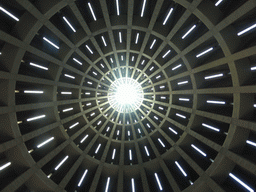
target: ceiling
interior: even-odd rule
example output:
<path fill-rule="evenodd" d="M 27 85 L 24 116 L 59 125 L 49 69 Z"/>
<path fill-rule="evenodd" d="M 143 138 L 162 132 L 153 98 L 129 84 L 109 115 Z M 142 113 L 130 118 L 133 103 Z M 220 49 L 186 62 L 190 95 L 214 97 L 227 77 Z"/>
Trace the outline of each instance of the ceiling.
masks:
<path fill-rule="evenodd" d="M 148 191 L 253 191 L 256 187 L 256 48 L 256 0 L 233 1 L 229 0 L 140 0 L 136 1 L 112 0 L 0 0 L 0 85 L 1 89 L 0 102 L 0 191 L 129 191 L 133 192 Z M 125 113 L 113 108 L 108 99 L 111 94 L 111 86 L 114 81 L 121 78 L 132 78 L 142 86 L 143 100 L 138 108 Z"/>

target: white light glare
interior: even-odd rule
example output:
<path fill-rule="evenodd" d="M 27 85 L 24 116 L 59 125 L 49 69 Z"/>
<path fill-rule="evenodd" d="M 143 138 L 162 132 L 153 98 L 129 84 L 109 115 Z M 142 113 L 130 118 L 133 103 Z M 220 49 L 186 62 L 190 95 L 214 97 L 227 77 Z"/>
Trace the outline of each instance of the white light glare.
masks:
<path fill-rule="evenodd" d="M 42 143 L 38 145 L 37 144 L 37 148 L 39 148 L 43 146 L 48 143 L 54 139 L 54 137 L 52 137 L 48 139 Z"/>
<path fill-rule="evenodd" d="M 163 25 L 165 25 L 169 18 L 173 10 L 173 8 L 171 8 L 168 13 L 163 23 Z"/>
<path fill-rule="evenodd" d="M 252 192 L 254 192 L 254 190 L 247 185 L 242 181 L 234 175 L 231 173 L 229 173 L 230 178 L 231 177 L 245 188 L 249 191 Z"/>
<path fill-rule="evenodd" d="M 75 79 L 75 77 L 67 74 L 64 74 L 64 76 L 72 79 Z"/>
<path fill-rule="evenodd" d="M 183 35 L 182 39 L 185 39 L 196 27 L 196 25 L 194 25 Z"/>
<path fill-rule="evenodd" d="M 180 101 L 189 101 L 189 99 L 185 98 L 179 98 Z"/>
<path fill-rule="evenodd" d="M 73 108 L 66 108 L 68 109 L 64 109 L 63 112 L 67 112 L 73 110 Z"/>
<path fill-rule="evenodd" d="M 78 187 L 80 187 L 88 171 L 88 169 L 86 169 L 80 180 L 78 184 Z"/>
<path fill-rule="evenodd" d="M 219 101 L 207 100 L 207 103 L 216 104 L 225 104 L 225 102 L 223 101 Z"/>
<path fill-rule="evenodd" d="M 160 75 L 155 78 L 158 79 L 162 76 Z"/>
<path fill-rule="evenodd" d="M 222 74 L 215 74 L 217 75 L 207 76 L 203 78 L 206 79 L 210 79 L 214 78 L 221 77 L 224 75 Z"/>
<path fill-rule="evenodd" d="M 150 69 L 151 72 L 154 68 L 154 67 L 153 65 Z"/>
<path fill-rule="evenodd" d="M 255 24 L 251 26 L 236 34 L 239 36 L 243 35 L 245 33 L 255 28 L 256 28 L 256 24 Z"/>
<path fill-rule="evenodd" d="M 59 47 L 45 37 L 43 37 L 43 41 L 44 40 L 51 45 L 57 49 L 59 49 Z"/>
<path fill-rule="evenodd" d="M 47 117 L 45 116 L 47 115 L 40 115 L 42 116 L 38 116 L 31 118 L 27 119 L 28 123 L 30 121 L 37 120 L 43 118 Z"/>
<path fill-rule="evenodd" d="M 151 50 L 156 42 L 156 39 L 154 39 L 150 47 Z"/>
<path fill-rule="evenodd" d="M 173 71 L 177 69 L 183 65 L 180 64 L 175 67 L 171 69 L 173 70 Z"/>
<path fill-rule="evenodd" d="M 147 156 L 149 156 L 149 154 L 148 150 L 146 146 L 144 146 Z"/>
<path fill-rule="evenodd" d="M 81 62 L 75 58 L 73 58 L 74 61 L 79 64 L 82 65 L 82 62 Z"/>
<path fill-rule="evenodd" d="M 211 129 L 217 132 L 221 131 L 219 130 L 221 129 L 218 129 L 209 125 L 208 125 L 204 123 L 202 123 L 202 127 L 203 126 L 207 128 Z"/>
<path fill-rule="evenodd" d="M 159 107 L 160 110 L 164 110 L 164 108 L 163 107 Z"/>
<path fill-rule="evenodd" d="M 97 154 L 101 146 L 101 144 L 99 144 L 95 152 Z"/>
<path fill-rule="evenodd" d="M 0 10 L 4 12 L 6 14 L 12 18 L 17 21 L 19 21 L 19 19 L 15 16 L 2 7 L 0 5 Z"/>
<path fill-rule="evenodd" d="M 89 46 L 87 44 L 86 47 L 89 51 L 92 55 L 93 53 L 93 52 Z"/>
<path fill-rule="evenodd" d="M 30 65 L 41 69 L 48 70 L 48 68 L 37 64 L 31 62 Z"/>
<path fill-rule="evenodd" d="M 165 58 L 171 51 L 172 50 L 168 50 L 162 57 L 163 58 Z"/>
<path fill-rule="evenodd" d="M 182 167 L 181 167 L 177 161 L 175 161 L 175 163 L 185 177 L 187 176 L 186 172 L 184 171 Z"/>
<path fill-rule="evenodd" d="M 192 147 L 196 150 L 202 155 L 205 157 L 207 156 L 206 153 L 205 153 L 197 147 L 195 145 L 191 144 Z"/>
<path fill-rule="evenodd" d="M 218 0 L 215 4 L 215 6 L 217 6 L 224 0 Z"/>
<path fill-rule="evenodd" d="M 139 43 L 138 42 L 139 37 L 139 33 L 137 33 L 136 38 L 135 44 Z"/>
<path fill-rule="evenodd" d="M 104 67 L 104 65 L 102 64 L 100 64 L 103 69 Z"/>
<path fill-rule="evenodd" d="M 147 0 L 144 0 L 141 13 L 141 17 L 143 17 L 145 9 L 146 1 Z"/>
<path fill-rule="evenodd" d="M 256 143 L 248 140 L 247 139 L 246 143 L 251 145 L 255 147 L 256 147 Z"/>
<path fill-rule="evenodd" d="M 68 156 L 66 156 L 55 168 L 55 170 L 58 170 L 61 165 L 70 157 Z"/>
<path fill-rule="evenodd" d="M 186 84 L 189 82 L 187 81 L 182 81 L 184 82 L 180 82 L 176 83 L 179 85 Z"/>
<path fill-rule="evenodd" d="M 89 135 L 88 134 L 79 142 L 82 143 L 86 140 L 86 137 L 87 139 Z"/>
<path fill-rule="evenodd" d="M 169 130 L 173 132 L 173 133 L 177 135 L 178 133 L 176 131 L 169 127 Z"/>
<path fill-rule="evenodd" d="M 144 59 L 141 63 L 142 66 L 145 62 L 145 61 Z"/>
<path fill-rule="evenodd" d="M 123 33 L 119 32 L 119 42 L 122 43 L 122 34 Z"/>
<path fill-rule="evenodd" d="M 131 179 L 132 188 L 132 192 L 135 192 L 135 189 L 134 178 Z"/>
<path fill-rule="evenodd" d="M 106 187 L 105 192 L 108 192 L 109 185 L 110 179 L 110 177 L 108 177 Z"/>
<path fill-rule="evenodd" d="M 70 126 L 69 129 L 71 129 L 78 125 L 79 123 L 80 122 L 76 122 L 76 123 Z"/>
<path fill-rule="evenodd" d="M 115 157 L 116 149 L 114 149 L 112 155 L 112 161 Z"/>
<path fill-rule="evenodd" d="M 129 151 L 129 157 L 131 161 L 132 159 L 132 153 L 130 149 Z"/>
<path fill-rule="evenodd" d="M 163 189 L 159 179 L 157 173 L 154 174 L 158 184 L 160 191 L 164 190 Z"/>
<path fill-rule="evenodd" d="M 66 17 L 63 16 L 63 19 L 73 31 L 73 32 L 77 32 L 76 31 L 74 28 L 66 18 Z"/>
<path fill-rule="evenodd" d="M 88 7 L 89 5 L 90 10 L 95 21 L 97 20 L 91 5 L 89 1 L 88 3 Z"/>
<path fill-rule="evenodd" d="M 197 55 L 195 56 L 198 58 L 213 50 L 213 47 L 210 48 L 204 51 Z"/>
<path fill-rule="evenodd" d="M 162 142 L 160 138 L 158 138 L 158 140 L 163 147 L 165 147 L 164 143 Z"/>
<path fill-rule="evenodd" d="M 5 164 L 1 166 L 0 167 L 0 171 L 1 171 L 11 165 L 11 162 L 9 162 Z"/>
<path fill-rule="evenodd" d="M 119 0 L 116 0 L 117 15 L 119 16 L 120 15 L 119 4 Z"/>
<path fill-rule="evenodd" d="M 37 94 L 43 94 L 45 92 L 41 91 L 35 91 L 29 90 L 25 90 L 24 93 L 28 93 Z"/>
<path fill-rule="evenodd" d="M 178 113 L 176 113 L 176 116 L 178 116 L 184 119 L 186 119 L 186 116 L 182 115 Z"/>
<path fill-rule="evenodd" d="M 254 104 L 254 108 L 256 108 L 256 104 Z"/>

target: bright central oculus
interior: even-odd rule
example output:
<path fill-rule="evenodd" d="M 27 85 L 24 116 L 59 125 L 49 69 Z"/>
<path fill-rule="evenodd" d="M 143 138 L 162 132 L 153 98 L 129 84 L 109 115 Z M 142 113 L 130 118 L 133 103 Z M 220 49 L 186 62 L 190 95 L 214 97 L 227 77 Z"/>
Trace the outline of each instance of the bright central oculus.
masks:
<path fill-rule="evenodd" d="M 136 80 L 129 78 L 121 78 L 116 80 L 111 84 L 108 95 L 108 99 L 111 106 L 117 111 L 121 113 L 128 113 L 133 111 L 139 108 L 143 100 L 143 91 L 141 86 Z"/>

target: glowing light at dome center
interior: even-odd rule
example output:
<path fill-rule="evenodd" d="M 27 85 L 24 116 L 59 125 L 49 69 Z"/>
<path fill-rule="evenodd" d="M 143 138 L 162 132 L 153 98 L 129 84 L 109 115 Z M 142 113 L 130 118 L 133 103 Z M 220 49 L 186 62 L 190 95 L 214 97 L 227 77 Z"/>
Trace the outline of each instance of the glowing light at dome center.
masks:
<path fill-rule="evenodd" d="M 112 107 L 119 112 L 123 113 L 127 113 L 135 110 L 139 108 L 143 100 L 143 93 L 141 85 L 136 81 L 134 79 L 128 78 L 120 78 L 113 82 L 110 87 L 108 97 L 109 102 Z"/>

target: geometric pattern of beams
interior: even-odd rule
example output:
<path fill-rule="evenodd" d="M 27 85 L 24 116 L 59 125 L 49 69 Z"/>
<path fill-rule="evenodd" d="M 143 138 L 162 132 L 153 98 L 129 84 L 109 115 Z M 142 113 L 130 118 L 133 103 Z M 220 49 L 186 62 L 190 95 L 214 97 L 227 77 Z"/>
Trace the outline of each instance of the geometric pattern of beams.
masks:
<path fill-rule="evenodd" d="M 121 0 L 0 0 L 0 85 L 1 89 L 0 102 L 0 191 L 7 191 L 134 191 L 179 191 L 253 191 L 256 187 L 256 62 L 256 29 L 255 24 L 256 0 L 243 0 L 236 2 L 229 0 L 131 0 L 127 1 Z M 119 78 L 130 78 L 140 83 L 143 93 L 143 101 L 139 107 L 126 113 L 113 109 L 108 100 L 111 84 Z"/>

